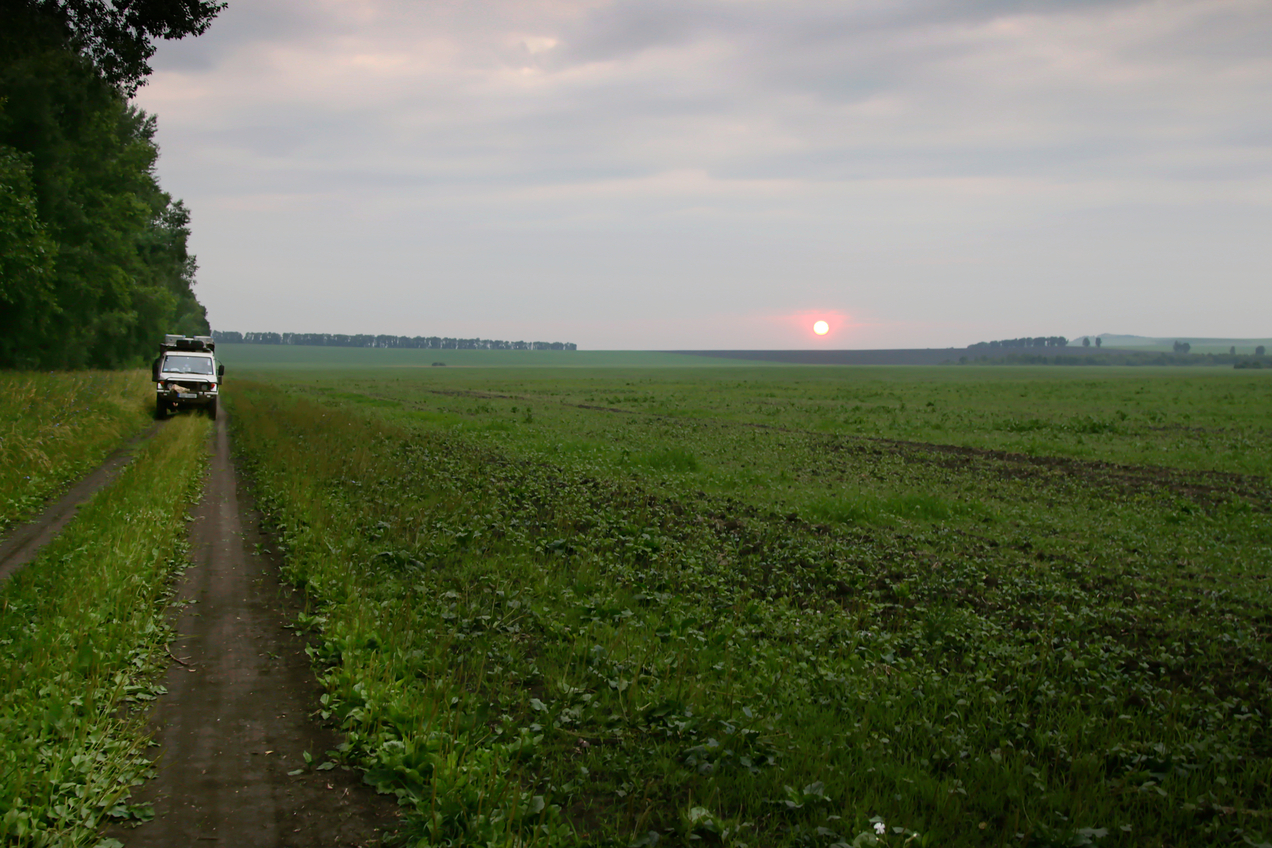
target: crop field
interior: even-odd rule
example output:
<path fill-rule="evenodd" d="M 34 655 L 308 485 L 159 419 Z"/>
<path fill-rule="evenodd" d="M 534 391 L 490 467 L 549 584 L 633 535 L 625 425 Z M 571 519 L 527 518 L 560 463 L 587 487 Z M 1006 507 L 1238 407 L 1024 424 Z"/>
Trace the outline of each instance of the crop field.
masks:
<path fill-rule="evenodd" d="M 700 357 L 680 354 L 636 351 L 550 351 L 448 350 L 335 347 L 250 344 L 221 344 L 216 355 L 231 368 L 314 371 L 336 369 L 405 369 L 434 368 L 436 363 L 444 367 L 509 369 L 615 367 L 702 367 L 705 361 Z M 719 362 L 722 367 L 734 367 L 734 363 Z"/>
<path fill-rule="evenodd" d="M 290 578 L 308 589 L 325 718 L 341 724 L 347 742 L 333 755 L 366 768 L 368 782 L 399 796 L 418 844 L 669 845 L 1126 845 L 1265 844 L 1272 835 L 1269 612 L 1272 380 L 1259 373 L 1064 369 L 632 368 L 466 369 L 294 372 L 269 384 L 238 381 L 231 392 L 235 439 L 287 554 Z"/>

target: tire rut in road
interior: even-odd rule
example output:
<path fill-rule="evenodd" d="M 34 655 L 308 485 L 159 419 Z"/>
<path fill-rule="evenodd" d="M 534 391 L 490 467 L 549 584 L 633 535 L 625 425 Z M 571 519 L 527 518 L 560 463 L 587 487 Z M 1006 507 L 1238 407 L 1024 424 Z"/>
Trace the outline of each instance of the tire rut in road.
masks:
<path fill-rule="evenodd" d="M 300 607 L 300 599 L 280 582 L 277 557 L 269 553 L 255 513 L 240 499 L 229 454 L 226 415 L 220 415 L 215 427 L 213 456 L 204 495 L 191 524 L 192 563 L 176 585 L 174 613 L 177 636 L 170 649 L 176 659 L 163 680 L 169 693 L 156 701 L 151 718 L 157 749 L 155 778 L 134 792 L 133 804 L 153 804 L 156 818 L 135 828 L 113 826 L 105 832 L 132 848 L 205 844 L 298 848 L 376 845 L 397 820 L 395 803 L 361 783 L 360 772 L 339 768 L 288 775 L 304 767 L 303 752 L 311 752 L 315 767 L 338 742 L 334 733 L 308 717 L 318 704 L 319 689 L 301 639 L 285 626 L 289 613 Z"/>

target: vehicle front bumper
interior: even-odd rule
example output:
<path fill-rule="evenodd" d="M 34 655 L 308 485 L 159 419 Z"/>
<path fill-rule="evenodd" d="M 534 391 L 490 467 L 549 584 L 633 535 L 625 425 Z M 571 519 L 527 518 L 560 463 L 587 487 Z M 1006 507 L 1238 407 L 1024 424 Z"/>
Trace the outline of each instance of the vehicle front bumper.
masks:
<path fill-rule="evenodd" d="M 218 396 L 218 390 L 215 384 L 209 384 L 205 382 L 201 385 L 192 381 L 173 381 L 165 380 L 158 383 L 156 387 L 156 400 L 171 409 L 186 407 L 206 407 L 215 403 Z"/>

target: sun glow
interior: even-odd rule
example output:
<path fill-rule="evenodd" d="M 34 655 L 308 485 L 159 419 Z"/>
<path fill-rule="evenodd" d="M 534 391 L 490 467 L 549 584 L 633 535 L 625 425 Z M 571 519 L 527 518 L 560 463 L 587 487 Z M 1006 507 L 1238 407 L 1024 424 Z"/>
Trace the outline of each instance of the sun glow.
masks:
<path fill-rule="evenodd" d="M 820 320 L 814 323 L 813 328 L 814 332 L 818 335 L 825 335 L 829 330 L 828 322 Z"/>

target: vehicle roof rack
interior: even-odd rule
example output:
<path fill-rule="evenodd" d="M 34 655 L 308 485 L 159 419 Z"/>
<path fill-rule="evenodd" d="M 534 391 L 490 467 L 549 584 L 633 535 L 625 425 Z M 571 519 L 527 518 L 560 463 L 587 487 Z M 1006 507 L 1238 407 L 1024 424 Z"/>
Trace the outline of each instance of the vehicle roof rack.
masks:
<path fill-rule="evenodd" d="M 210 336 L 197 336 L 191 337 L 167 334 L 160 346 L 163 351 L 215 352 L 215 340 Z"/>

